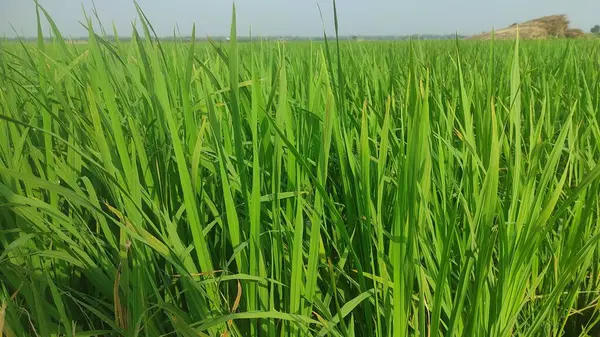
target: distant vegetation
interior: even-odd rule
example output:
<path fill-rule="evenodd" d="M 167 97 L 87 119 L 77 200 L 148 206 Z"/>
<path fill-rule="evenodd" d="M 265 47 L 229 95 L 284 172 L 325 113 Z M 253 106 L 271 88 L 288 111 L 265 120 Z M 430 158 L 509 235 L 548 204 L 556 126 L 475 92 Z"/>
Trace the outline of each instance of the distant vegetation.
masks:
<path fill-rule="evenodd" d="M 387 35 L 375 36 L 371 35 L 363 36 L 340 36 L 339 40 L 366 41 L 392 41 L 415 40 L 437 40 L 462 39 L 467 37 L 463 35 L 449 34 L 444 35 L 438 34 L 413 34 L 411 35 Z M 324 36 L 254 36 L 253 38 L 241 36 L 236 40 L 239 42 L 262 41 L 324 41 Z M 162 36 L 157 39 L 161 41 L 186 42 L 192 42 L 192 36 Z M 229 39 L 225 36 L 215 36 L 205 37 L 195 37 L 195 42 L 206 42 L 211 40 L 223 42 Z M 39 39 L 36 37 L 15 37 L 3 39 L 6 41 L 14 41 L 35 42 Z M 79 37 L 63 38 L 68 42 L 86 42 L 89 38 L 88 37 Z M 125 42 L 133 41 L 133 37 L 120 36 L 118 41 Z M 107 35 L 103 37 L 108 41 L 114 41 L 115 37 L 111 35 Z M 44 41 L 50 44 L 55 39 L 46 37 Z M 141 36 L 140 40 L 145 40 Z"/>
<path fill-rule="evenodd" d="M 569 21 L 566 15 L 555 15 L 551 16 L 547 16 L 525 22 L 518 24 L 516 23 L 506 28 L 471 37 L 477 40 L 489 40 L 493 37 L 499 40 L 514 40 L 518 36 L 522 39 L 537 39 L 560 38 L 579 38 L 586 34 L 580 29 L 569 27 Z"/>

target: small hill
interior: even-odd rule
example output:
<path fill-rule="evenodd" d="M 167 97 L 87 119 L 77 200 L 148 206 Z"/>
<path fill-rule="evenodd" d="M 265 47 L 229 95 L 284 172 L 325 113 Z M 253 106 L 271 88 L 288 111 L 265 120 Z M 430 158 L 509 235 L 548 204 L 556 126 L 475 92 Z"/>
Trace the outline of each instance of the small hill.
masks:
<path fill-rule="evenodd" d="M 518 24 L 516 23 L 503 29 L 498 30 L 494 32 L 494 38 L 500 40 L 508 40 L 515 39 L 518 32 L 520 39 L 536 39 L 559 38 L 577 38 L 585 35 L 583 31 L 579 29 L 569 27 L 570 23 L 566 15 L 553 15 L 543 17 Z M 477 40 L 490 40 L 493 34 L 490 32 L 471 37 L 470 39 Z"/>

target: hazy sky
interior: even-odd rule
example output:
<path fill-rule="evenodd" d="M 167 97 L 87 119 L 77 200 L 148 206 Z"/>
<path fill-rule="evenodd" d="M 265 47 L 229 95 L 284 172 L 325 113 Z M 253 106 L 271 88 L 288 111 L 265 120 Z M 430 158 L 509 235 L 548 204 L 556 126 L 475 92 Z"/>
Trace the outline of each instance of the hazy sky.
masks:
<path fill-rule="evenodd" d="M 600 23 L 600 0 L 361 0 L 337 0 L 341 35 L 444 34 L 471 34 L 489 30 L 493 27 L 501 28 L 516 22 L 551 14 L 568 14 L 573 26 L 589 31 L 592 26 Z M 238 16 L 238 35 L 247 35 L 251 27 L 254 36 L 285 35 L 322 36 L 323 27 L 317 3 L 322 7 L 326 30 L 330 31 L 333 25 L 331 1 L 321 0 L 237 0 L 236 4 Z M 197 27 L 197 35 L 228 36 L 231 13 L 232 0 L 139 0 L 139 3 L 160 36 L 170 36 L 177 24 L 182 35 L 189 35 L 193 22 Z M 28 37 L 36 35 L 35 9 L 33 0 L 0 0 L 0 36 L 15 36 L 11 23 L 19 35 Z M 92 0 L 40 0 L 65 36 L 85 36 L 86 32 L 78 22 L 84 19 L 83 8 L 91 15 Z M 96 0 L 95 4 L 103 24 L 111 31 L 113 21 L 120 35 L 131 35 L 131 21 L 136 20 L 136 12 L 132 0 Z"/>

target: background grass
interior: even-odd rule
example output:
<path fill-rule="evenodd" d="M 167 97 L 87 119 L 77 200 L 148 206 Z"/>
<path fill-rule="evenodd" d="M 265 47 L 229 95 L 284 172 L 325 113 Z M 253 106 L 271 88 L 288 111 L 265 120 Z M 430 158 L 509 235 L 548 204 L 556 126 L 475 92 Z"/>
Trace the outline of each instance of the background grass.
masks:
<path fill-rule="evenodd" d="M 600 189 L 600 46 L 592 41 L 469 42 L 457 41 L 284 43 L 259 41 L 237 44 L 234 12 L 230 43 L 163 43 L 153 38 L 153 30 L 140 10 L 142 28 L 129 43 L 106 38 L 118 32 L 89 32 L 89 44 L 68 45 L 41 7 L 37 16 L 52 23 L 54 42 L 34 45 L 2 42 L 0 48 L 0 329 L 6 336 L 249 336 L 554 336 L 591 334 L 599 319 Z"/>

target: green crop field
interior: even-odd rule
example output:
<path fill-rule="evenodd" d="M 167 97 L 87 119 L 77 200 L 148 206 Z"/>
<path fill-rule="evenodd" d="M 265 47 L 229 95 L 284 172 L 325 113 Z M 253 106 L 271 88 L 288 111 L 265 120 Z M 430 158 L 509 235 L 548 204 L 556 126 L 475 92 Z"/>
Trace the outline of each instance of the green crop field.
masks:
<path fill-rule="evenodd" d="M 141 12 L 132 41 L 119 40 L 115 31 L 90 30 L 88 44 L 69 44 L 42 9 L 37 16 L 53 26 L 52 42 L 39 37 L 38 43 L 0 42 L 0 326 L 5 336 L 378 336 L 596 336 L 600 318 L 600 47 L 594 40 L 356 42 L 337 40 L 306 42 L 236 41 L 235 10 L 230 42 L 165 42 L 153 38 L 153 30 Z"/>

